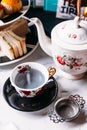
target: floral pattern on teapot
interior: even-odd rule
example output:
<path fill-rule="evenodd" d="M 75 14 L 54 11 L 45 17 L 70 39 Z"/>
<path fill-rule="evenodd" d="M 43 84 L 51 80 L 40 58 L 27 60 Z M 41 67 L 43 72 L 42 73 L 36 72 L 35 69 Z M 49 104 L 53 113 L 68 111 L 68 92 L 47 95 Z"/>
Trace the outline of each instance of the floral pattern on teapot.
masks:
<path fill-rule="evenodd" d="M 76 39 L 77 38 L 77 34 L 75 33 L 70 33 L 66 35 L 70 38 Z M 64 24 L 61 29 L 64 30 L 66 30 L 66 24 Z"/>
<path fill-rule="evenodd" d="M 73 38 L 76 39 L 77 37 L 77 35 L 75 34 L 69 34 L 68 36 L 69 38 Z"/>
<path fill-rule="evenodd" d="M 80 67 L 85 66 L 87 67 L 87 62 L 83 63 L 83 62 L 82 58 L 75 58 L 69 55 L 66 55 L 62 56 L 57 56 L 56 58 L 58 63 L 64 66 L 65 66 L 65 65 L 71 69 L 73 69 L 73 68 L 77 70 L 78 69 L 80 69 Z"/>

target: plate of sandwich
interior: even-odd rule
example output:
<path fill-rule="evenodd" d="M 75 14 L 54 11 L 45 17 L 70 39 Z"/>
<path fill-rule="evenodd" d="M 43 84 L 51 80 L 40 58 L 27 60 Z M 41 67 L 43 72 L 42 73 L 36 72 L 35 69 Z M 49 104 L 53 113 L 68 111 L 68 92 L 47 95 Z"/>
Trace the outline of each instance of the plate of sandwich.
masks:
<path fill-rule="evenodd" d="M 25 15 L 28 10 L 29 10 L 30 6 L 30 0 L 0 0 L 0 26 L 6 25 L 11 23 L 12 22 L 13 22 L 18 19 L 22 16 Z"/>
<path fill-rule="evenodd" d="M 37 34 L 35 26 L 34 26 L 29 27 L 28 25 L 28 21 L 24 18 L 22 17 L 17 20 L 13 22 L 9 25 L 1 30 L 0 31 L 0 66 L 3 66 L 11 64 L 19 61 L 24 59 L 29 56 L 34 52 L 38 45 L 38 41 Z M 22 28 L 23 26 L 23 30 Z"/>

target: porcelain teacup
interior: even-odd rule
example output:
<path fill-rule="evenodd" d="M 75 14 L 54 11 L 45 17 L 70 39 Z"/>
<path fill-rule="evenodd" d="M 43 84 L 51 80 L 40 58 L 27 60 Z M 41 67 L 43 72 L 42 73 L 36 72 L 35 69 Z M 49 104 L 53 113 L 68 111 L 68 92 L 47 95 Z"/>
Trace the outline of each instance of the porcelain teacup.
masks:
<path fill-rule="evenodd" d="M 22 98 L 23 97 L 32 97 L 36 96 L 41 93 L 44 89 L 45 85 L 49 78 L 49 77 L 53 76 L 53 75 L 56 71 L 56 69 L 51 67 L 49 67 L 48 71 L 47 68 L 43 65 L 39 63 L 35 62 L 26 62 L 21 64 L 20 64 L 15 67 L 12 71 L 10 75 L 10 80 L 12 85 Z"/>

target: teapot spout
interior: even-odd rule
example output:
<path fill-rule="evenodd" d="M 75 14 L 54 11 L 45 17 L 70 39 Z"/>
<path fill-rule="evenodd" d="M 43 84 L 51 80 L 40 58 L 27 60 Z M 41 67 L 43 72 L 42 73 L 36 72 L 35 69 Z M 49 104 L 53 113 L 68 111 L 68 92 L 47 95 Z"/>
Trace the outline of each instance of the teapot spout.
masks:
<path fill-rule="evenodd" d="M 51 40 L 45 33 L 44 28 L 42 24 L 42 23 L 39 18 L 34 17 L 34 18 L 29 19 L 29 21 L 30 21 L 36 26 L 38 35 L 38 40 L 41 47 L 43 51 L 47 54 L 52 57 L 51 50 Z"/>

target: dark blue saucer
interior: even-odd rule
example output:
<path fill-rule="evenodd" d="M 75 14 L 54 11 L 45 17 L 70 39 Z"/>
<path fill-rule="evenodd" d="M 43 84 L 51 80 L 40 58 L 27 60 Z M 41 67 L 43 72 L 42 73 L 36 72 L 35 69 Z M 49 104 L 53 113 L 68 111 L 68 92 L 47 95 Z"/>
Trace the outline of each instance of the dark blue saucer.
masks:
<path fill-rule="evenodd" d="M 42 109 L 46 107 L 52 103 L 56 98 L 58 93 L 58 85 L 54 77 L 53 77 L 51 78 L 50 78 L 46 84 L 46 86 L 43 92 L 40 94 L 36 96 L 31 98 L 21 97 L 20 96 L 16 91 L 12 85 L 11 86 L 10 78 L 7 79 L 4 85 L 3 90 L 3 94 L 5 99 L 8 104 L 9 105 L 13 108 L 17 110 L 30 112 L 35 111 L 41 110 Z"/>

